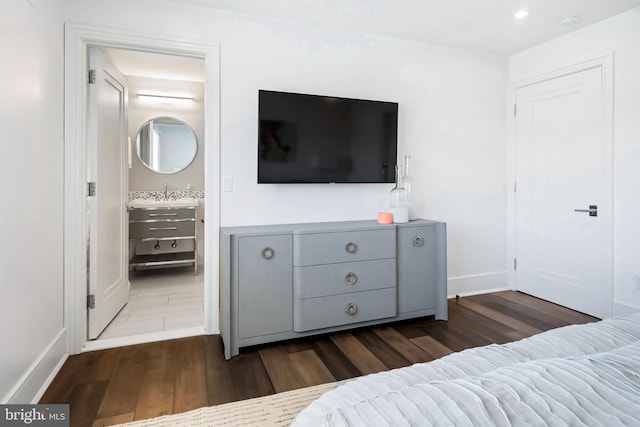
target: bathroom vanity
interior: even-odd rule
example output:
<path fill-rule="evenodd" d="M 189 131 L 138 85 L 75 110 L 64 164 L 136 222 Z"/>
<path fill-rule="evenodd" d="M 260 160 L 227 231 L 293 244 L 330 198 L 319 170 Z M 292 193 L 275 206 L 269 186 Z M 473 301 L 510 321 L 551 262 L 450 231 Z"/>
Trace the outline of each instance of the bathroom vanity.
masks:
<path fill-rule="evenodd" d="M 221 228 L 220 260 L 220 323 L 226 359 L 238 355 L 241 347 L 431 315 L 440 320 L 447 320 L 446 223 L 424 220 L 417 220 L 402 224 L 379 224 L 375 221 L 358 221 Z"/>
<path fill-rule="evenodd" d="M 184 199 L 182 200 L 134 200 L 129 203 L 129 238 L 135 243 L 132 255 L 130 259 L 130 268 L 169 267 L 183 266 L 193 264 L 194 274 L 197 274 L 197 211 L 198 203 L 197 199 Z"/>

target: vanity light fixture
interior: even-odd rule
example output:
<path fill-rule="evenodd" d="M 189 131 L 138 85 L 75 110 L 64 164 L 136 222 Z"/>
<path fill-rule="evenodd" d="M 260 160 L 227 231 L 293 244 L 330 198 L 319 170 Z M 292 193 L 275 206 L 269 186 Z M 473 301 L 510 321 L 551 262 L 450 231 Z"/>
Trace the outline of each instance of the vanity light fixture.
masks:
<path fill-rule="evenodd" d="M 146 100 L 162 104 L 176 105 L 181 104 L 179 105 L 189 104 L 195 101 L 193 97 L 178 96 L 163 94 L 138 93 L 137 95 L 139 99 Z"/>
<path fill-rule="evenodd" d="M 525 18 L 529 15 L 529 11 L 523 9 L 519 11 L 514 14 L 514 18 L 518 20 L 521 20 Z"/>

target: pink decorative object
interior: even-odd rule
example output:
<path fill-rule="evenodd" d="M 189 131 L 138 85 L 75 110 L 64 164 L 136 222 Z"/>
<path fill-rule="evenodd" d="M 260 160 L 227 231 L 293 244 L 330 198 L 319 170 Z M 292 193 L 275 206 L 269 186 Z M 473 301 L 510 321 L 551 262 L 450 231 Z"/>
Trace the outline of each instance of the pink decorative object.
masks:
<path fill-rule="evenodd" d="M 379 212 L 377 216 L 377 222 L 380 224 L 391 224 L 393 221 L 393 217 L 391 213 L 389 212 Z"/>

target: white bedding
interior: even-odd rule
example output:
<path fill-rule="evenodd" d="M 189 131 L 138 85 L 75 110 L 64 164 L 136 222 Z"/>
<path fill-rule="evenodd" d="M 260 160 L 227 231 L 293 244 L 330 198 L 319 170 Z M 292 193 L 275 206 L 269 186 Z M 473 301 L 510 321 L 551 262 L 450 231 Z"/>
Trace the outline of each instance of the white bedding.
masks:
<path fill-rule="evenodd" d="M 640 425 L 640 313 L 583 325 L 573 325 L 545 332 L 523 340 L 502 345 L 491 345 L 455 353 L 435 361 L 371 375 L 350 381 L 320 397 L 298 415 L 292 425 L 297 426 L 361 426 L 408 425 L 493 426 L 578 425 L 593 426 Z"/>

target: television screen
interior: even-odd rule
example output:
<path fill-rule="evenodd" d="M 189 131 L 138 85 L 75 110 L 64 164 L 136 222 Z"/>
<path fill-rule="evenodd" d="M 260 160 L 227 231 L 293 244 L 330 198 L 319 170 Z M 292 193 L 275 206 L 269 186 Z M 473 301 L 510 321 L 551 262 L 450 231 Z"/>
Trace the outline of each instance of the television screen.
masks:
<path fill-rule="evenodd" d="M 258 183 L 391 183 L 395 181 L 394 170 L 397 154 L 397 125 L 398 103 L 259 90 Z"/>

